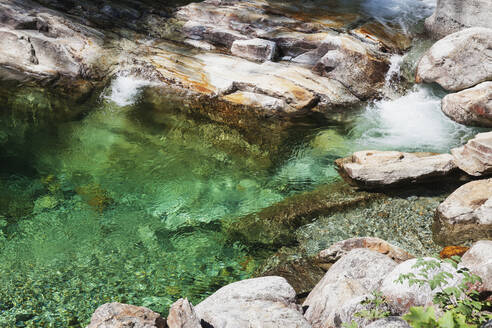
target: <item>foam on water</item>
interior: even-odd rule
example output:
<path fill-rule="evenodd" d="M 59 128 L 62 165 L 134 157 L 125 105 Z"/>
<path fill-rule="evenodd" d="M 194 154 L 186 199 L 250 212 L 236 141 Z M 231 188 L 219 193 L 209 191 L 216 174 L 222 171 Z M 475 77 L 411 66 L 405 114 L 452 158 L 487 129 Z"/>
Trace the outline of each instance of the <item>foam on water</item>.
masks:
<path fill-rule="evenodd" d="M 138 99 L 138 97 L 143 87 L 153 84 L 149 81 L 126 75 L 121 74 L 116 77 L 112 82 L 108 90 L 104 94 L 104 99 L 114 102 L 117 105 L 122 107 L 131 105 L 135 103 Z"/>

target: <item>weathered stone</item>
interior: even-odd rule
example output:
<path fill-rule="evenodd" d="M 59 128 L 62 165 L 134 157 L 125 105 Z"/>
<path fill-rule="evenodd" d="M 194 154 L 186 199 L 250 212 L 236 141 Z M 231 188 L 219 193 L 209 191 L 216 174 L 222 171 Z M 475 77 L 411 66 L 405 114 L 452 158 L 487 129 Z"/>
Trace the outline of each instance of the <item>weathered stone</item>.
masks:
<path fill-rule="evenodd" d="M 108 303 L 101 306 L 93 313 L 90 324 L 87 328 L 125 328 L 129 327 L 136 328 L 166 328 L 166 321 L 158 314 L 144 307 L 130 305 L 114 302 L 116 303 Z"/>
<path fill-rule="evenodd" d="M 451 175 L 456 168 L 451 155 L 447 154 L 417 153 L 406 153 L 395 151 L 369 151 L 356 152 L 350 157 L 336 160 L 336 164 L 338 165 L 340 174 L 349 182 L 364 188 L 375 188 L 385 186 L 391 186 L 414 183 L 420 183 L 427 182 L 447 176 Z"/>
<path fill-rule="evenodd" d="M 306 318 L 314 328 L 326 328 L 335 326 L 335 315 L 345 304 L 356 297 L 368 294 L 378 289 L 385 275 L 389 273 L 397 264 L 388 257 L 372 250 L 364 249 L 354 249 L 335 263 L 326 274 L 309 295 L 303 305 L 303 307 L 308 307 L 305 313 Z"/>
<path fill-rule="evenodd" d="M 478 134 L 465 145 L 451 150 L 455 163 L 460 169 L 473 176 L 484 176 L 492 174 L 492 132 Z"/>
<path fill-rule="evenodd" d="M 373 322 L 366 327 L 367 328 L 410 328 L 411 326 L 404 320 L 400 317 L 390 317 L 381 319 L 378 320 Z"/>
<path fill-rule="evenodd" d="M 417 284 L 410 285 L 407 279 L 400 283 L 398 280 L 402 274 L 414 274 L 417 279 L 431 279 L 437 274 L 441 272 L 447 272 L 453 275 L 453 278 L 448 278 L 447 283 L 441 288 L 446 288 L 452 286 L 457 286 L 461 283 L 462 277 L 450 263 L 443 262 L 439 268 L 431 269 L 423 273 L 423 267 L 417 265 L 419 259 L 411 259 L 400 264 L 396 267 L 385 277 L 380 290 L 387 301 L 395 307 L 401 315 L 407 312 L 411 306 L 431 306 L 433 303 L 433 297 L 440 289 L 431 290 L 428 284 L 421 285 Z M 431 261 L 438 262 L 435 258 L 424 258 L 423 261 Z M 427 277 L 420 275 L 427 274 Z"/>
<path fill-rule="evenodd" d="M 436 42 L 424 55 L 419 62 L 417 67 L 416 78 L 417 83 L 430 83 L 435 82 L 442 86 L 445 90 L 458 91 L 472 87 L 484 81 L 492 80 L 492 29 L 476 27 L 467 29 L 461 31 L 450 35 Z"/>
<path fill-rule="evenodd" d="M 200 322 L 197 316 L 191 303 L 186 299 L 180 299 L 171 306 L 167 320 L 167 328 L 201 328 Z"/>
<path fill-rule="evenodd" d="M 439 39 L 447 35 L 469 27 L 485 27 L 492 28 L 492 21 L 490 18 L 490 14 L 492 11 L 492 3 L 488 0 L 471 0 L 466 1 L 460 0 L 438 0 L 435 11 L 432 16 L 426 19 L 425 24 L 426 29 L 435 37 Z"/>
<path fill-rule="evenodd" d="M 415 257 L 404 250 L 385 241 L 379 238 L 371 237 L 357 237 L 338 242 L 334 244 L 327 249 L 321 251 L 318 255 L 317 260 L 321 263 L 334 263 L 353 249 L 362 248 L 366 248 L 378 252 L 387 256 L 394 260 L 395 262 L 400 263 Z"/>
<path fill-rule="evenodd" d="M 256 39 L 244 40 L 238 40 L 233 42 L 231 49 L 231 53 L 236 56 L 248 59 L 250 60 L 263 62 L 264 61 L 273 61 L 276 55 L 277 49 L 276 43 L 265 39 L 254 38 Z"/>
<path fill-rule="evenodd" d="M 468 252 L 466 252 L 462 258 L 461 264 L 482 279 L 482 284 L 483 288 L 487 291 L 492 292 L 492 241 L 488 240 L 483 240 L 475 243 L 473 245 Z"/>
<path fill-rule="evenodd" d="M 455 256 L 460 256 L 460 257 L 464 254 L 469 250 L 469 247 L 459 246 L 447 246 L 443 248 L 443 249 L 439 254 L 439 258 L 444 259 L 451 258 Z"/>
<path fill-rule="evenodd" d="M 450 118 L 459 123 L 470 126 L 487 127 L 492 127 L 492 82 L 484 82 L 474 87 L 457 93 L 447 95 L 442 101 L 442 111 Z"/>
<path fill-rule="evenodd" d="M 208 327 L 221 328 L 233 327 L 238 328 L 260 327 L 271 328 L 309 328 L 310 326 L 302 315 L 300 307 L 296 303 L 296 294 L 293 288 L 289 285 L 285 279 L 273 276 L 244 280 L 228 285 L 220 289 L 195 307 L 195 311 L 200 319 L 202 324 Z"/>
<path fill-rule="evenodd" d="M 459 188 L 447 198 L 444 202 L 440 204 L 437 210 L 433 227 L 434 239 L 438 244 L 457 244 L 469 241 L 492 238 L 492 179 L 469 182 Z"/>

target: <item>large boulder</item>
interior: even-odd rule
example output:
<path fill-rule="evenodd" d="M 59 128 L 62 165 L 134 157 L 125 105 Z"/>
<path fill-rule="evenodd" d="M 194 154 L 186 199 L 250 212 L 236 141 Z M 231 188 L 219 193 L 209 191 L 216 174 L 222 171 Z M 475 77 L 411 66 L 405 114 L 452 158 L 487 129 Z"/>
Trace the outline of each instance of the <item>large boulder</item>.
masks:
<path fill-rule="evenodd" d="M 336 314 L 346 303 L 353 300 L 354 298 L 368 294 L 378 289 L 385 275 L 389 273 L 398 264 L 388 257 L 377 252 L 367 249 L 354 249 L 335 263 L 329 270 L 308 296 L 302 307 L 308 307 L 304 315 L 314 328 L 323 328 L 334 327 Z"/>
<path fill-rule="evenodd" d="M 201 328 L 200 322 L 191 303 L 186 299 L 180 299 L 171 306 L 167 320 L 167 328 Z"/>
<path fill-rule="evenodd" d="M 407 153 L 395 151 L 373 151 L 372 150 L 355 152 L 351 157 L 340 159 L 336 161 L 340 174 L 350 183 L 363 188 L 373 188 L 402 185 L 403 184 L 427 182 L 438 179 L 452 174 L 456 168 L 451 155 L 447 154 L 419 153 Z"/>
<path fill-rule="evenodd" d="M 442 111 L 450 118 L 459 123 L 470 126 L 487 127 L 492 127 L 492 82 L 484 82 L 474 87 L 460 92 L 451 94 L 450 94 L 443 98 L 442 105 Z"/>
<path fill-rule="evenodd" d="M 478 134 L 465 145 L 451 150 L 455 164 L 469 175 L 480 177 L 481 176 L 486 176 L 492 173 L 492 132 Z"/>
<path fill-rule="evenodd" d="M 226 286 L 220 289 L 195 307 L 195 311 L 201 320 L 202 326 L 218 328 L 248 328 L 253 327 L 276 328 L 310 328 L 309 324 L 304 318 L 300 308 L 296 303 L 296 294 L 294 290 L 287 282 L 284 278 L 272 276 L 240 281 Z"/>
<path fill-rule="evenodd" d="M 434 239 L 437 243 L 444 245 L 459 244 L 469 241 L 473 241 L 492 238 L 492 179 L 470 182 L 460 187 L 447 198 L 444 202 L 440 204 L 437 210 L 433 227 Z"/>
<path fill-rule="evenodd" d="M 470 0 L 466 1 L 462 0 L 437 0 L 437 3 L 435 11 L 432 16 L 426 19 L 425 24 L 426 29 L 435 37 L 439 39 L 447 35 L 469 27 L 485 27 L 492 28 L 492 21 L 490 18 L 490 14 L 492 11 L 492 3 L 488 0 Z"/>
<path fill-rule="evenodd" d="M 474 86 L 485 81 L 492 80 L 492 28 L 487 28 L 476 27 L 463 30 L 450 35 L 436 42 L 424 55 L 419 62 L 416 73 L 416 80 L 419 84 L 423 82 L 430 83 L 435 82 L 442 86 L 444 89 L 452 91 L 460 91 Z"/>
<path fill-rule="evenodd" d="M 412 259 L 404 262 L 395 267 L 384 279 L 380 290 L 387 302 L 391 304 L 401 315 L 408 312 L 409 308 L 416 306 L 431 306 L 433 303 L 433 297 L 441 290 L 437 288 L 432 291 L 428 283 L 421 285 L 417 283 L 411 285 L 408 280 L 398 281 L 401 275 L 414 274 L 416 279 L 431 279 L 441 272 L 447 272 L 452 274 L 454 278 L 448 278 L 447 282 L 444 284 L 443 288 L 454 286 L 458 286 L 461 282 L 462 278 L 455 268 L 450 264 L 446 262 L 439 263 L 441 264 L 430 269 L 424 266 L 420 266 L 421 261 L 437 264 L 438 260 L 433 258 L 424 258 L 422 259 Z"/>
<path fill-rule="evenodd" d="M 483 289 L 489 292 L 492 292 L 492 241 L 488 240 L 483 240 L 475 243 L 464 255 L 461 260 L 461 264 L 482 279 L 482 285 Z"/>
<path fill-rule="evenodd" d="M 147 308 L 125 304 L 114 302 L 116 303 L 108 303 L 101 306 L 93 313 L 90 324 L 87 328 L 126 328 L 130 327 L 135 328 L 166 328 L 166 321 L 159 314 L 154 312 Z"/>

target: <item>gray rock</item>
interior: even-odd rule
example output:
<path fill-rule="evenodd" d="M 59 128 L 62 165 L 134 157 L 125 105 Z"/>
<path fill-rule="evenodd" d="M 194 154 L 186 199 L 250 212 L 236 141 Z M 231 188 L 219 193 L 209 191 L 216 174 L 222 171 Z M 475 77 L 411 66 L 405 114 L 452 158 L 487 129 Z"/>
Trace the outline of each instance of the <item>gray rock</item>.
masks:
<path fill-rule="evenodd" d="M 369 150 L 356 152 L 350 157 L 337 160 L 336 163 L 338 165 L 340 174 L 351 183 L 364 188 L 375 188 L 383 186 L 392 186 L 413 183 L 417 183 L 428 182 L 438 178 L 452 174 L 456 168 L 451 155 L 447 154 L 417 153 L 407 153 L 395 151 L 373 151 Z"/>
<path fill-rule="evenodd" d="M 253 39 L 247 40 L 238 40 L 233 42 L 231 49 L 231 53 L 236 56 L 248 59 L 250 60 L 263 62 L 264 61 L 272 61 L 276 58 L 277 48 L 276 43 L 271 41 L 257 38 Z"/>
<path fill-rule="evenodd" d="M 409 259 L 413 258 L 415 257 L 404 250 L 385 241 L 379 238 L 371 237 L 356 237 L 350 239 L 344 240 L 331 245 L 328 249 L 322 250 L 318 255 L 317 260 L 321 263 L 334 263 L 353 249 L 362 248 L 366 248 L 378 252 L 387 256 L 394 260 L 395 262 L 400 263 Z"/>
<path fill-rule="evenodd" d="M 384 318 L 373 322 L 367 326 L 365 327 L 368 328 L 410 328 L 411 326 L 404 320 L 400 317 L 387 317 L 389 318 Z"/>
<path fill-rule="evenodd" d="M 167 320 L 167 324 L 168 328 L 201 328 L 200 322 L 191 303 L 186 299 L 180 299 L 171 306 Z"/>
<path fill-rule="evenodd" d="M 399 315 L 406 313 L 410 307 L 417 306 L 431 306 L 433 303 L 433 297 L 440 289 L 431 290 L 428 284 L 421 285 L 417 284 L 410 285 L 407 279 L 401 283 L 397 281 L 402 274 L 414 274 L 416 278 L 423 279 L 420 275 L 422 268 L 416 266 L 418 259 L 411 259 L 400 264 L 396 267 L 385 277 L 380 290 L 387 301 L 397 310 Z M 448 263 L 444 262 L 440 268 L 433 269 L 428 271 L 428 279 L 432 279 L 437 274 L 441 272 L 448 272 L 453 274 L 453 278 L 448 279 L 448 283 L 443 288 L 453 286 L 457 286 L 461 283 L 462 278 L 454 267 Z M 438 261 L 437 259 L 431 258 L 424 258 L 423 261 Z"/>
<path fill-rule="evenodd" d="M 116 303 L 108 303 L 101 306 L 93 313 L 90 324 L 87 328 L 130 328 L 128 327 L 137 328 L 166 328 L 166 322 L 159 314 L 154 312 L 147 308 L 124 304 L 114 302 Z"/>
<path fill-rule="evenodd" d="M 463 30 L 450 35 L 436 42 L 424 55 L 421 59 L 418 64 L 416 75 L 416 80 L 419 84 L 423 82 L 430 83 L 435 82 L 442 86 L 444 89 L 452 91 L 460 91 L 474 86 L 485 81 L 492 80 L 492 29 L 476 27 Z"/>
<path fill-rule="evenodd" d="M 215 328 L 249 328 L 253 327 L 272 328 L 309 328 L 310 326 L 302 315 L 300 307 L 296 303 L 296 294 L 294 290 L 287 282 L 284 278 L 272 276 L 240 281 L 226 286 L 220 289 L 195 307 L 195 311 L 203 323 L 210 325 Z"/>
<path fill-rule="evenodd" d="M 460 169 L 473 176 L 484 176 L 492 174 L 492 132 L 478 134 L 465 145 L 451 150 L 455 163 Z"/>
<path fill-rule="evenodd" d="M 463 243 L 469 241 L 492 238 L 492 179 L 470 182 L 460 187 L 447 198 L 444 202 L 440 204 L 437 210 L 433 227 L 434 240 L 441 245 L 454 245 Z"/>
<path fill-rule="evenodd" d="M 482 280 L 482 286 L 485 291 L 492 292 L 492 241 L 488 240 L 482 240 L 474 243 L 472 247 L 463 255 L 461 263 L 464 267 L 468 268 L 471 272 L 479 276 Z"/>
<path fill-rule="evenodd" d="M 329 270 L 308 296 L 302 307 L 308 307 L 305 313 L 306 318 L 314 328 L 326 328 L 335 326 L 335 314 L 348 302 L 359 296 L 363 296 L 376 290 L 380 287 L 381 283 L 384 278 L 397 264 L 388 257 L 372 250 L 364 249 L 356 249 L 351 251 L 335 263 Z"/>
<path fill-rule="evenodd" d="M 463 29 L 471 27 L 485 27 L 492 28 L 492 21 L 489 14 L 492 12 L 492 3 L 488 0 L 437 0 L 437 3 L 435 11 L 432 16 L 426 19 L 425 24 L 426 29 L 436 38 L 440 38 Z"/>
<path fill-rule="evenodd" d="M 464 90 L 460 92 L 447 95 L 442 102 L 442 111 L 450 118 L 459 123 L 470 126 L 487 127 L 492 127 L 492 82 L 483 82 L 472 88 Z"/>

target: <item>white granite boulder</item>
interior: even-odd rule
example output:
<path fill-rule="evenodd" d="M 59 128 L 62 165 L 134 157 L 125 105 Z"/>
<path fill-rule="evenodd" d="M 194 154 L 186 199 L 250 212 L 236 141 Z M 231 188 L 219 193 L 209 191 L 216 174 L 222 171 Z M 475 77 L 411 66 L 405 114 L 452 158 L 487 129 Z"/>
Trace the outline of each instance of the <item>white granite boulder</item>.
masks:
<path fill-rule="evenodd" d="M 191 303 L 186 299 L 180 299 L 171 306 L 167 320 L 167 328 L 201 328 L 200 322 Z"/>
<path fill-rule="evenodd" d="M 135 328 L 166 328 L 166 321 L 159 314 L 154 312 L 149 309 L 143 307 L 113 302 L 115 303 L 108 303 L 101 306 L 93 313 L 90 324 L 87 328 L 126 328 L 130 327 Z"/>
<path fill-rule="evenodd" d="M 492 240 L 482 240 L 473 244 L 473 246 L 462 256 L 461 264 L 482 279 L 482 285 L 483 289 L 489 292 L 492 292 Z"/>
<path fill-rule="evenodd" d="M 451 150 L 451 154 L 453 155 L 454 161 L 457 166 L 468 174 L 474 176 L 480 177 L 481 176 L 486 176 L 492 173 L 492 132 L 478 134 L 472 139 L 468 141 L 466 145 Z"/>

